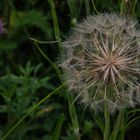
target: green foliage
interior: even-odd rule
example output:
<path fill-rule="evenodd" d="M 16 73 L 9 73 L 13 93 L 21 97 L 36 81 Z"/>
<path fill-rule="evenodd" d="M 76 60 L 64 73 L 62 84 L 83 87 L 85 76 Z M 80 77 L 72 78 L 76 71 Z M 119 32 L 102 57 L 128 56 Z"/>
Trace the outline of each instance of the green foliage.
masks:
<path fill-rule="evenodd" d="M 17 46 L 18 45 L 14 42 L 5 40 L 2 40 L 0 43 L 0 49 L 1 51 L 6 53 L 11 50 L 15 49 Z"/>
<path fill-rule="evenodd" d="M 50 77 L 37 78 L 36 75 L 38 72 L 41 66 L 41 64 L 40 64 L 36 66 L 31 66 L 31 64 L 32 63 L 28 62 L 25 68 L 24 68 L 20 66 L 19 65 L 20 75 L 9 74 L 4 76 L 0 77 L 0 94 L 3 99 L 4 105 L 3 103 L 0 107 L 0 110 L 1 114 L 7 113 L 7 122 L 9 122 L 5 125 L 3 130 L 5 130 L 7 131 L 11 126 L 15 124 L 15 122 L 21 118 L 28 110 L 32 105 L 36 104 L 39 99 L 40 98 L 35 95 L 40 93 L 40 89 L 43 89 L 44 91 L 48 90 L 48 91 L 53 89 L 54 87 L 50 84 L 49 79 L 50 81 Z M 20 139 L 25 135 L 29 128 L 30 129 L 35 129 L 35 128 L 40 125 L 35 125 L 35 127 L 30 128 L 31 127 L 30 125 L 28 129 L 27 122 L 31 121 L 33 116 L 30 116 L 30 117 L 26 123 L 26 120 L 21 127 L 21 130 L 23 126 L 26 127 L 26 132 L 24 129 L 22 135 L 17 137 L 22 137 L 18 139 Z M 12 139 L 16 139 L 17 135 L 12 137 L 14 138 Z M 40 108 L 39 110 L 41 111 L 42 109 Z"/>
<path fill-rule="evenodd" d="M 14 0 L 1 0 L 0 5 L 0 17 L 4 25 L 5 30 L 0 36 L 0 67 L 1 65 L 0 73 L 0 139 L 5 140 L 85 140 L 102 140 L 104 134 L 106 138 L 109 135 L 111 140 L 123 140 L 127 135 L 126 131 L 135 128 L 135 124 L 139 119 L 139 109 L 129 109 L 123 112 L 119 112 L 119 115 L 110 116 L 106 111 L 105 118 L 103 114 L 96 114 L 87 110 L 82 112 L 78 111 L 85 108 L 76 103 L 70 93 L 67 91 L 61 78 L 61 71 L 54 61 L 59 54 L 63 54 L 62 43 L 62 39 L 68 34 L 67 32 L 86 16 L 92 14 L 98 14 L 104 12 L 115 12 L 123 14 L 127 13 L 140 19 L 140 2 L 137 0 L 130 0 L 128 4 L 123 0 L 116 1 L 110 0 L 50 0 L 46 1 L 36 0 L 22 0 L 18 1 Z M 38 40 L 45 40 L 43 41 L 36 41 Z M 110 124 L 107 125 L 108 121 Z"/>
<path fill-rule="evenodd" d="M 51 32 L 52 34 L 52 30 L 47 22 L 47 18 L 45 18 L 45 16 L 39 11 L 33 10 L 29 10 L 31 11 L 25 11 L 27 12 L 23 11 L 24 12 L 11 11 L 10 20 L 10 25 L 9 25 L 11 29 L 11 33 L 14 33 L 16 35 L 20 33 L 19 31 L 24 28 L 24 29 L 26 28 L 27 33 L 28 31 L 27 29 L 35 27 L 39 29 L 41 29 L 39 30 L 45 34 L 48 38 L 49 40 L 52 37 Z"/>

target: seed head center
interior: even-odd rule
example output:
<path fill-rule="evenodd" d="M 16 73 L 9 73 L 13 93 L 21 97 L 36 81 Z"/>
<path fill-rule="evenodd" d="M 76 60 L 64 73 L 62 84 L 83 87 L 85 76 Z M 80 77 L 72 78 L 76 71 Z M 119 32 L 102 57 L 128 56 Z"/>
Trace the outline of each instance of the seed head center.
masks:
<path fill-rule="evenodd" d="M 107 65 L 111 67 L 111 66 L 115 65 L 116 60 L 113 58 L 113 56 L 112 56 L 108 58 L 107 57 L 106 63 Z"/>

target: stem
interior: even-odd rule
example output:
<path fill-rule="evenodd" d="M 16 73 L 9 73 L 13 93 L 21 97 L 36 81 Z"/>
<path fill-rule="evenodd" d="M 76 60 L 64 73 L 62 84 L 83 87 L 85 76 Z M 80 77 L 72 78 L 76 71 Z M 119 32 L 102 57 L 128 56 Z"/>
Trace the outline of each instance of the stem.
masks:
<path fill-rule="evenodd" d="M 53 0 L 48 0 L 48 2 L 50 6 L 52 14 L 53 21 L 54 25 L 55 37 L 58 42 L 59 49 L 61 57 L 62 55 L 63 57 L 64 51 L 62 47 L 62 44 L 60 35 L 60 31 L 58 23 L 57 16 L 54 3 Z M 69 105 L 69 109 L 72 122 L 72 127 L 73 125 L 74 132 L 76 136 L 76 139 L 79 140 L 80 140 L 80 136 L 78 122 L 76 111 L 75 107 L 73 103 L 73 99 L 71 94 L 70 96 L 67 96 Z M 58 74 L 59 76 L 59 73 Z"/>
<path fill-rule="evenodd" d="M 96 8 L 94 0 L 92 0 L 92 2 L 93 8 L 96 14 L 100 14 L 100 12 L 98 12 L 97 8 Z"/>
<path fill-rule="evenodd" d="M 104 139 L 102 140 L 109 140 L 110 134 L 109 136 L 110 132 L 110 114 L 108 109 L 107 102 L 105 102 L 104 108 L 105 106 L 104 110 L 105 124 L 104 137 Z"/>
<path fill-rule="evenodd" d="M 120 110 L 116 121 L 114 126 L 113 129 L 111 137 L 111 140 L 117 140 L 120 132 L 122 136 L 121 137 L 125 134 L 122 134 L 126 131 L 123 131 L 124 125 L 124 111 L 122 110 Z M 123 138 L 119 139 L 120 140 Z"/>
<path fill-rule="evenodd" d="M 18 124 L 22 124 L 20 123 L 23 122 L 24 119 L 32 112 L 41 104 L 49 98 L 55 93 L 61 89 L 65 84 L 63 84 L 57 88 L 46 96 L 39 102 L 29 109 L 29 110 L 16 124 L 5 134 L 1 140 L 6 140 L 7 138 L 15 129 L 16 128 L 20 125 Z"/>
<path fill-rule="evenodd" d="M 56 73 L 58 77 L 61 82 L 62 83 L 63 83 L 60 76 L 61 76 L 61 72 L 60 71 L 56 65 L 56 64 L 52 62 L 50 58 L 42 51 L 36 42 L 34 42 L 35 45 L 42 55 L 51 65 L 56 72 Z"/>
<path fill-rule="evenodd" d="M 70 93 L 69 95 L 67 95 L 69 107 L 70 117 L 71 115 L 72 126 L 74 131 L 75 137 L 76 135 L 76 140 L 80 140 L 79 126 L 78 121 L 77 115 L 76 112 L 75 107 L 73 103 L 73 97 Z"/>
<path fill-rule="evenodd" d="M 64 51 L 62 47 L 61 39 L 60 34 L 60 29 L 59 28 L 57 16 L 54 3 L 53 0 L 48 0 L 48 2 L 50 6 L 53 20 L 55 35 L 55 37 L 58 42 L 59 50 L 61 55 L 63 55 Z"/>
<path fill-rule="evenodd" d="M 125 1 L 127 0 L 122 0 L 120 6 L 120 13 L 121 15 L 125 15 L 134 16 L 135 15 L 135 11 L 137 0 L 131 0 Z"/>
<path fill-rule="evenodd" d="M 137 5 L 137 0 L 134 0 L 134 1 L 132 9 L 132 15 L 133 17 L 135 13 L 136 3 Z"/>
<path fill-rule="evenodd" d="M 125 2 L 126 1 L 122 0 L 120 6 L 120 14 L 123 15 L 124 13 L 125 6 Z"/>
<path fill-rule="evenodd" d="M 85 0 L 85 4 L 87 16 L 91 15 L 90 14 L 90 8 L 89 1 L 87 0 Z"/>

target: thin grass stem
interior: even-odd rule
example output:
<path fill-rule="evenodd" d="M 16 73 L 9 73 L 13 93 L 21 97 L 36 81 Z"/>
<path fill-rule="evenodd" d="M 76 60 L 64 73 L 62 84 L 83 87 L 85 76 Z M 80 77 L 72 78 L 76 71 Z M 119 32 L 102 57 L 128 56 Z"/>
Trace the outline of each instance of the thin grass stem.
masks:
<path fill-rule="evenodd" d="M 90 14 L 90 9 L 89 0 L 85 0 L 85 4 L 87 16 L 91 15 Z"/>
<path fill-rule="evenodd" d="M 39 102 L 36 104 L 32 106 L 34 107 L 31 107 L 27 113 L 12 127 L 3 137 L 1 140 L 6 140 L 9 135 L 19 126 L 20 123 L 21 125 L 21 121 L 22 123 L 24 119 L 32 112 L 40 105 L 49 98 L 53 95 L 55 94 L 53 93 L 55 93 L 61 89 L 65 84 L 66 83 L 63 84 L 51 92 L 46 96 Z"/>
<path fill-rule="evenodd" d="M 58 21 L 56 13 L 55 6 L 53 0 L 48 0 L 49 5 L 51 9 L 52 16 L 54 25 L 55 37 L 58 42 L 59 50 L 61 55 L 63 55 L 64 51 L 61 44 L 61 40 L 60 31 L 58 23 Z"/>
<path fill-rule="evenodd" d="M 61 76 L 60 78 L 61 73 L 57 66 L 53 63 L 49 57 L 42 51 L 36 42 L 34 42 L 35 45 L 42 55 L 52 66 L 56 72 L 59 79 L 61 82 Z"/>
<path fill-rule="evenodd" d="M 110 115 L 107 104 L 105 101 L 104 110 L 105 123 L 104 136 L 103 140 L 109 140 L 110 134 Z"/>

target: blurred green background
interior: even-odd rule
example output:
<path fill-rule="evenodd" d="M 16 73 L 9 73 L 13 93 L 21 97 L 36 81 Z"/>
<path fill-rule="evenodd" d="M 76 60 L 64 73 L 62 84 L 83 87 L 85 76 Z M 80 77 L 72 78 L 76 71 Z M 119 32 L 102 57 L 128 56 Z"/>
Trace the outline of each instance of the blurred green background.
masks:
<path fill-rule="evenodd" d="M 40 52 L 39 47 L 45 55 L 53 62 L 55 63 L 60 59 L 59 42 L 51 43 L 49 41 L 57 41 L 62 40 L 70 33 L 70 29 L 74 27 L 79 22 L 88 15 L 93 15 L 99 13 L 116 13 L 129 14 L 134 17 L 140 22 L 140 0 L 93 0 L 43 0 L 0 0 L 0 139 L 29 111 L 31 107 L 39 102 L 43 98 L 60 85 L 60 80 L 53 67 L 43 56 Z M 76 140 L 76 139 L 73 133 L 67 98 L 64 90 L 59 90 L 55 95 L 44 102 L 31 113 L 10 133 L 6 139 L 11 140 Z M 81 140 L 102 140 L 101 133 L 92 114 L 89 110 L 85 110 L 76 103 L 76 109 L 78 118 L 81 137 Z M 126 140 L 140 140 L 140 136 L 139 131 L 140 131 L 139 122 L 138 122 L 128 130 L 126 136 Z M 35 41 L 35 39 L 41 41 L 48 41 L 48 43 Z M 54 16 L 56 11 L 56 17 Z"/>

